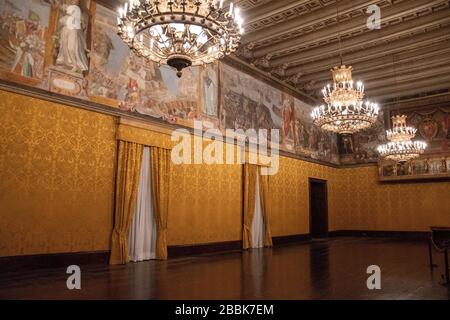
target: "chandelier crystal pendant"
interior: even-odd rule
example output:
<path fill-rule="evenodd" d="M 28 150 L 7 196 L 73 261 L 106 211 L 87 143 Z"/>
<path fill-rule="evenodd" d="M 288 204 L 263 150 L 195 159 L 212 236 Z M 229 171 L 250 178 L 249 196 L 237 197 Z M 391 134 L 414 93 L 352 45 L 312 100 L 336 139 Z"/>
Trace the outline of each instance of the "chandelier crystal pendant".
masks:
<path fill-rule="evenodd" d="M 311 115 L 315 125 L 325 130 L 341 134 L 352 134 L 370 127 L 376 122 L 379 112 L 379 106 L 375 103 L 364 100 L 364 87 L 363 83 L 359 81 L 355 84 L 352 78 L 352 66 L 341 65 L 340 67 L 335 67 L 331 70 L 334 83 L 332 87 L 328 84 L 322 91 L 326 105 L 322 105 L 313 109 Z"/>
<path fill-rule="evenodd" d="M 403 115 L 392 116 L 393 128 L 386 131 L 386 135 L 389 142 L 378 147 L 378 151 L 381 156 L 386 159 L 398 162 L 405 162 L 417 158 L 422 154 L 423 154 L 427 146 L 426 142 L 420 141 L 412 141 L 416 134 L 417 129 L 406 125 L 407 116 Z"/>
<path fill-rule="evenodd" d="M 183 69 L 190 66 L 208 64 L 236 51 L 240 43 L 241 37 L 244 31 L 243 26 L 243 20 L 240 15 L 240 10 L 231 3 L 227 9 L 224 8 L 224 0 L 131 0 L 118 10 L 118 34 L 122 39 L 137 55 L 143 57 L 160 64 L 167 64 L 177 70 L 177 76 L 181 77 Z"/>

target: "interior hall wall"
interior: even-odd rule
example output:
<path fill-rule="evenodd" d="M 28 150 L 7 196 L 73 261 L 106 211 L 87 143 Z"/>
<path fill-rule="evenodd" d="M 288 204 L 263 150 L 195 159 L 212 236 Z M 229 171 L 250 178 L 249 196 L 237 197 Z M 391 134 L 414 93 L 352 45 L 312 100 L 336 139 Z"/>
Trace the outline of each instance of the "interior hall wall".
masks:
<path fill-rule="evenodd" d="M 200 164 L 187 165 L 172 165 L 172 173 L 170 187 L 168 228 L 168 245 L 179 245 L 200 244 L 238 240 L 242 239 L 242 165 L 212 165 Z"/>
<path fill-rule="evenodd" d="M 309 234 L 309 178 L 327 180 L 328 194 L 329 229 L 333 231 L 335 227 L 334 214 L 336 203 L 335 191 L 339 188 L 336 176 L 338 169 L 331 167 L 299 160 L 292 158 L 280 157 L 280 169 L 278 174 L 269 178 L 270 200 L 271 232 L 273 236 L 302 235 Z"/>
<path fill-rule="evenodd" d="M 69 107 L 21 95 L 0 91 L 0 256 L 108 250 L 112 225 L 113 198 L 115 162 L 115 121 L 113 117 Z"/>
<path fill-rule="evenodd" d="M 338 169 L 336 178 L 339 182 L 339 187 L 335 191 L 334 197 L 338 200 L 338 204 L 333 211 L 334 230 L 363 230 L 386 231 L 429 231 L 429 226 L 450 226 L 450 181 L 415 183 L 417 182 L 399 183 L 378 183 L 378 168 L 374 166 L 365 167 Z"/>
<path fill-rule="evenodd" d="M 113 219 L 114 175 L 117 126 L 114 117 L 100 114 L 0 90 L 0 256 L 109 250 Z M 171 178 L 168 236 L 169 245 L 184 245 L 238 240 L 242 239 L 242 165 L 174 165 Z M 331 178 L 334 168 L 281 156 L 279 173 L 271 178 L 271 204 L 272 216 L 271 225 L 274 236 L 309 233 L 307 177 Z M 142 130 L 143 134 L 154 140 L 170 140 L 170 135 Z"/>
<path fill-rule="evenodd" d="M 0 256 L 109 250 L 113 218 L 114 179 L 117 125 L 115 117 L 87 111 L 0 90 Z M 271 226 L 273 237 L 309 233 L 309 198 L 308 177 L 328 180 L 329 230 L 370 230 L 425 231 L 431 225 L 450 225 L 450 182 L 391 184 L 379 184 L 376 166 L 340 169 L 286 157 L 280 157 L 280 169 L 277 175 L 270 177 L 270 194 Z M 175 165 L 171 177 L 168 245 L 186 245 L 238 240 L 242 239 L 242 165 Z M 171 140 L 167 134 L 144 131 L 152 139 Z"/>

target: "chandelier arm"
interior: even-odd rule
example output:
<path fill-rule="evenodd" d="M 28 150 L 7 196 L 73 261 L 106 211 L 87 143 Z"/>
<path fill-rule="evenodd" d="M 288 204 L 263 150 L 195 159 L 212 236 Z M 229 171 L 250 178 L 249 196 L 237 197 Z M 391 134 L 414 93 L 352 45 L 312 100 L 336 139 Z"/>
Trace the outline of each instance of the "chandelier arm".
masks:
<path fill-rule="evenodd" d="M 164 46 L 164 48 L 169 49 L 166 44 L 166 41 L 163 41 L 158 43 L 162 43 Z M 160 39 L 163 39 L 162 34 L 161 35 L 157 29 L 156 30 L 156 31 Z M 157 48 L 162 52 L 164 52 L 160 49 L 162 48 Z M 161 30 L 163 30 L 162 28 Z"/>
<path fill-rule="evenodd" d="M 209 42 L 209 39 L 212 39 L 210 38 L 208 38 L 206 42 L 199 47 L 198 47 L 197 51 L 201 51 L 199 50 L 202 49 L 205 44 Z M 197 38 L 201 36 L 200 35 L 205 33 L 205 29 L 203 29 L 201 33 L 197 36 Z M 191 50 L 192 48 L 192 44 L 190 48 Z M 189 53 L 190 53 L 190 51 L 186 52 Z"/>
<path fill-rule="evenodd" d="M 183 0 L 171 1 L 148 0 L 144 1 L 132 1 L 128 8 L 128 1 L 119 11 L 118 24 L 118 34 L 122 39 L 138 56 L 145 57 L 158 63 L 165 63 L 178 70 L 177 76 L 182 76 L 182 69 L 192 65 L 198 65 L 213 62 L 235 51 L 239 45 L 243 29 L 241 28 L 242 22 L 238 10 L 233 11 L 233 4 L 226 12 L 209 0 Z"/>

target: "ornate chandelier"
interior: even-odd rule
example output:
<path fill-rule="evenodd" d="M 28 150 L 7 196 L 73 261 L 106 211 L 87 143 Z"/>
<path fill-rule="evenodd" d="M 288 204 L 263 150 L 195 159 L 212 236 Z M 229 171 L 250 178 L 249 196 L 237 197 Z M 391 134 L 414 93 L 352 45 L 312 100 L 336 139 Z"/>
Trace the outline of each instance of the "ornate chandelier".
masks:
<path fill-rule="evenodd" d="M 403 115 L 392 116 L 393 128 L 386 131 L 387 138 L 390 142 L 387 143 L 378 147 L 378 151 L 382 157 L 398 162 L 405 162 L 418 157 L 423 154 L 427 146 L 426 142 L 420 141 L 411 141 L 416 136 L 417 129 L 406 125 L 406 120 L 407 116 Z"/>
<path fill-rule="evenodd" d="M 140 56 L 161 64 L 166 64 L 176 69 L 178 77 L 181 77 L 183 69 L 192 65 L 201 65 L 210 63 L 236 51 L 240 42 L 243 31 L 243 20 L 240 16 L 240 10 L 231 3 L 226 11 L 223 7 L 223 0 L 131 0 L 119 9 L 118 24 L 118 34 L 129 47 Z"/>
<path fill-rule="evenodd" d="M 331 70 L 334 84 L 333 88 L 328 84 L 322 91 L 326 105 L 322 105 L 313 109 L 311 114 L 314 124 L 325 130 L 343 134 L 352 134 L 368 128 L 376 122 L 379 111 L 379 106 L 375 103 L 363 100 L 364 96 L 364 85 L 360 81 L 355 84 L 352 78 L 352 66 L 341 65 L 340 67 L 335 67 Z"/>

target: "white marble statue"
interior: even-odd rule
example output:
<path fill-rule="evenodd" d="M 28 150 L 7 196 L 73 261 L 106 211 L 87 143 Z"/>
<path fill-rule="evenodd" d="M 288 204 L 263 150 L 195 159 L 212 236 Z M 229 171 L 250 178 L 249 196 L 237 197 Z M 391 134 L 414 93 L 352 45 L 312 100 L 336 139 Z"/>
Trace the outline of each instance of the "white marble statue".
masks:
<path fill-rule="evenodd" d="M 88 70 L 87 50 L 85 36 L 81 26 L 81 11 L 79 6 L 75 5 L 69 5 L 66 9 L 66 15 L 60 19 L 60 23 L 62 26 L 59 39 L 59 49 L 56 61 L 56 64 L 69 68 L 74 72 L 81 73 Z"/>

